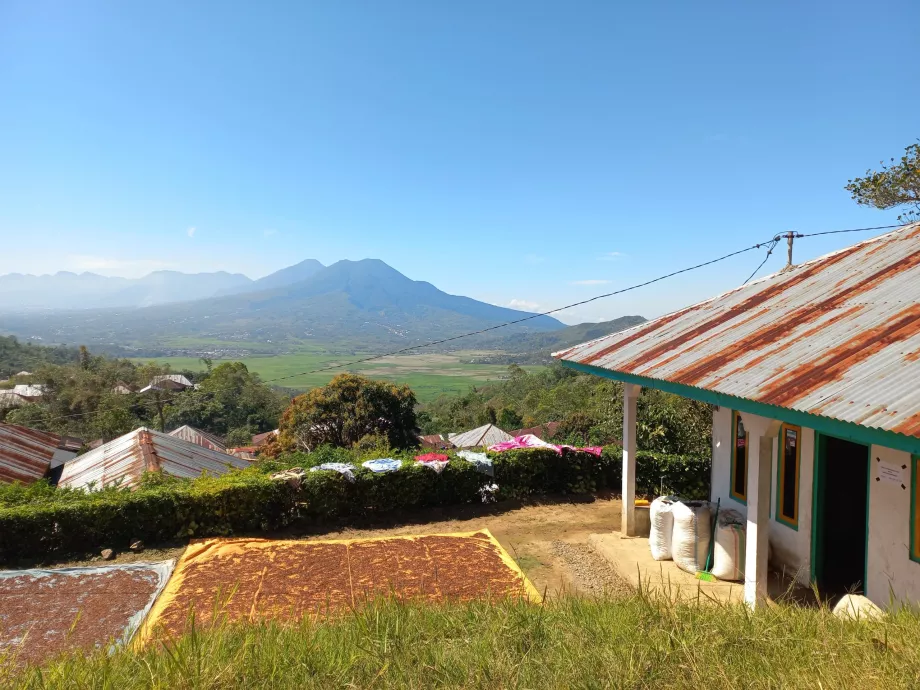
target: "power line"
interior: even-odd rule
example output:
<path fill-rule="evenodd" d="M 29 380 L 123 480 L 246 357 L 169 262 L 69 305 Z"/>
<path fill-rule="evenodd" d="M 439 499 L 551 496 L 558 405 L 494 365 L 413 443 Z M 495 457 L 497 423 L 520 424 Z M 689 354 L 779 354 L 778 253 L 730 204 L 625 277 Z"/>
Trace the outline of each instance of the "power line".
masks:
<path fill-rule="evenodd" d="M 602 299 L 632 291 L 690 271 L 696 270 L 769 245 L 766 257 L 744 283 L 748 283 L 766 262 L 783 235 L 776 235 L 772 239 L 721 256 L 711 260 L 688 267 L 630 286 L 550 310 L 529 315 L 525 317 L 455 336 L 403 348 L 386 353 L 275 378 L 263 380 L 263 383 L 270 383 L 352 366 L 438 345 L 481 334 L 556 313 Z M 823 235 L 890 229 L 903 227 L 903 224 L 847 229 L 802 234 L 796 233 L 797 238 L 811 237 Z M 45 422 L 87 416 L 101 413 L 107 410 L 95 410 L 50 418 L 41 420 Z M 160 402 L 169 403 L 178 398 L 173 397 Z"/>
<path fill-rule="evenodd" d="M 768 250 L 763 260 L 747 279 L 743 282 L 742 286 L 747 284 L 757 273 L 764 265 L 769 258 L 776 246 L 780 242 L 781 236 L 777 234 L 769 244 Z"/>
<path fill-rule="evenodd" d="M 405 353 L 410 351 L 430 347 L 481 334 L 541 317 L 550 315 L 568 309 L 620 294 L 635 290 L 680 274 L 695 270 L 762 247 L 770 240 L 719 257 L 714 259 L 666 274 L 644 282 L 550 310 L 475 331 L 455 336 L 408 347 L 384 354 L 376 355 L 348 362 L 266 380 L 264 382 L 269 383 L 351 366 Z"/>
<path fill-rule="evenodd" d="M 869 231 L 889 229 L 899 228 L 904 226 L 904 224 L 898 224 L 892 225 L 871 227 L 836 230 L 812 233 L 798 234 L 797 237 L 811 237 L 834 234 Z"/>

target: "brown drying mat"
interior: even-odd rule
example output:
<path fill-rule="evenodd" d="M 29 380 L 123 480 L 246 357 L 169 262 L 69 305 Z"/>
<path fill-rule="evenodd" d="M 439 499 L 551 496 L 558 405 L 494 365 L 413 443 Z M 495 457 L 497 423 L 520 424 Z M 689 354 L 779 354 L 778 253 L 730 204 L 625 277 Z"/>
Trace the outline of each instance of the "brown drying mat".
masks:
<path fill-rule="evenodd" d="M 183 633 L 193 612 L 196 625 L 208 625 L 216 616 L 230 621 L 272 619 L 288 621 L 350 609 L 380 595 L 436 602 L 445 599 L 466 600 L 488 597 L 523 597 L 537 602 L 540 598 L 515 563 L 487 530 L 470 533 L 327 541 L 212 539 L 192 543 L 178 564 L 170 584 L 154 608 L 138 638 L 139 642 Z"/>
<path fill-rule="evenodd" d="M 0 572 L 0 657 L 5 653 L 15 664 L 39 664 L 63 653 L 78 650 L 88 651 L 100 646 L 127 642 L 136 630 L 169 578 L 174 561 L 148 564 L 139 563 L 99 567 L 9 571 Z"/>

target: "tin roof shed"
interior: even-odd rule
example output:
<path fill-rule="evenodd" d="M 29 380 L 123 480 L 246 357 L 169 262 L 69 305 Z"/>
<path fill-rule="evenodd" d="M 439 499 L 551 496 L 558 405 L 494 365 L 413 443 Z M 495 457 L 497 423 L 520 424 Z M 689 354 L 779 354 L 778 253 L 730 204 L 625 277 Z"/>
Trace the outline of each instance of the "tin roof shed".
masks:
<path fill-rule="evenodd" d="M 233 468 L 245 468 L 250 462 L 227 454 L 202 447 L 194 443 L 146 428 L 140 428 L 101 446 L 66 464 L 59 482 L 60 486 L 75 488 L 99 488 L 117 483 L 128 487 L 136 485 L 145 471 L 160 471 L 173 476 L 187 478 L 199 477 L 205 471 L 212 475 L 221 475 Z"/>
<path fill-rule="evenodd" d="M 457 448 L 471 448 L 492 445 L 506 441 L 512 440 L 513 437 L 493 424 L 488 424 L 469 431 L 457 434 L 450 435 L 448 439 L 453 446 Z"/>
<path fill-rule="evenodd" d="M 168 435 L 185 440 L 205 448 L 221 452 L 226 452 L 226 446 L 221 438 L 217 436 L 188 425 L 184 425 L 168 433 Z"/>
<path fill-rule="evenodd" d="M 618 380 L 671 391 L 689 397 L 744 410 L 817 428 L 821 420 L 832 420 L 837 426 L 821 428 L 833 434 L 860 429 L 859 438 L 914 452 L 920 450 L 920 322 L 920 223 L 911 225 L 784 270 L 711 299 L 620 332 L 553 354 L 567 366 Z"/>
<path fill-rule="evenodd" d="M 60 466 L 75 456 L 75 452 L 70 447 L 68 440 L 54 434 L 11 424 L 0 424 L 0 482 L 10 482 L 19 481 L 25 483 L 31 483 L 46 476 L 50 469 Z"/>

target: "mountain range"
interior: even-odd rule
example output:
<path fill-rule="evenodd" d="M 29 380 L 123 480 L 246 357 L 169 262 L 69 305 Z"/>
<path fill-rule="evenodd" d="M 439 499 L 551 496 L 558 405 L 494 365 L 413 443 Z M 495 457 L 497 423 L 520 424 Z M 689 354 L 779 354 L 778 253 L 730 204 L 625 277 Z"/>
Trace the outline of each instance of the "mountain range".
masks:
<path fill-rule="evenodd" d="M 176 271 L 160 270 L 136 279 L 104 276 L 89 272 L 77 273 L 62 271 L 54 274 L 36 275 L 16 273 L 0 275 L 0 310 L 67 309 L 89 309 L 113 307 L 141 307 L 270 289 L 307 279 L 325 267 L 314 259 L 308 259 L 254 281 L 241 273 L 216 272 L 189 274 Z"/>
<path fill-rule="evenodd" d="M 128 286 L 113 282 L 114 292 L 104 299 L 122 301 L 105 307 L 49 311 L 51 302 L 41 311 L 26 311 L 20 302 L 18 311 L 4 314 L 1 329 L 6 333 L 50 343 L 82 343 L 99 349 L 111 346 L 141 347 L 148 350 L 155 345 L 190 337 L 213 341 L 274 343 L 312 341 L 323 344 L 344 343 L 355 349 L 373 350 L 398 344 L 403 346 L 450 337 L 526 317 L 527 313 L 443 292 L 430 283 L 412 280 L 380 260 L 340 261 L 327 267 L 310 259 L 255 281 L 238 274 L 179 274 L 175 281 L 184 289 L 141 290 L 170 281 L 157 272 Z M 552 331 L 564 328 L 564 324 L 548 316 L 539 316 L 503 329 L 503 333 L 518 334 Z M 0 281 L 0 307 L 13 301 Z M 149 303 L 180 292 L 182 301 Z M 125 289 L 136 289 L 134 303 L 127 298 Z"/>

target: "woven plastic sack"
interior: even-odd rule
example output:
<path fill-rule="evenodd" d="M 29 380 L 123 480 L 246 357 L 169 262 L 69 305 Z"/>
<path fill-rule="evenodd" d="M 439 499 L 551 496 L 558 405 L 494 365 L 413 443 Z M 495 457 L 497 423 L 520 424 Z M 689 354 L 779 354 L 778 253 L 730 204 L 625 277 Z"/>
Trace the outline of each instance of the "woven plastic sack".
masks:
<path fill-rule="evenodd" d="M 693 574 L 705 569 L 711 534 L 711 507 L 709 503 L 704 501 L 676 502 L 672 507 L 673 525 L 671 548 L 673 561 L 682 569 Z"/>
<path fill-rule="evenodd" d="M 672 509 L 675 501 L 670 497 L 658 497 L 651 502 L 650 509 L 650 533 L 649 540 L 652 558 L 657 561 L 672 560 L 672 542 L 673 520 Z"/>
<path fill-rule="evenodd" d="M 744 569 L 746 554 L 746 520 L 737 510 L 726 509 L 719 512 L 716 529 L 713 560 L 711 573 L 721 580 L 734 581 L 742 581 L 744 577 Z"/>

